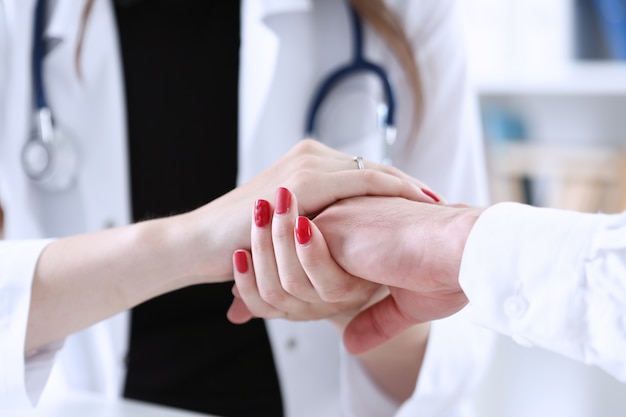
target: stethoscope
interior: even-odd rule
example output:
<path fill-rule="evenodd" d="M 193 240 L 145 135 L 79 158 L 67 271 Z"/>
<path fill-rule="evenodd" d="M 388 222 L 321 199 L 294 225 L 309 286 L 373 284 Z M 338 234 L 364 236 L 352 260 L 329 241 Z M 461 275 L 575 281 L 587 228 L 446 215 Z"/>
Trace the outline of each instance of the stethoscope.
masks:
<path fill-rule="evenodd" d="M 22 147 L 21 160 L 23 169 L 28 178 L 43 189 L 51 191 L 61 191 L 70 188 L 76 181 L 78 165 L 78 156 L 76 146 L 56 127 L 46 94 L 43 76 L 43 60 L 45 53 L 45 44 L 44 33 L 47 9 L 47 0 L 38 0 L 35 9 L 35 15 L 32 54 L 32 72 L 34 96 L 34 126 L 32 134 Z"/>
<path fill-rule="evenodd" d="M 78 156 L 77 149 L 69 139 L 61 133 L 55 125 L 53 116 L 47 99 L 43 76 L 43 58 L 45 54 L 44 27 L 45 23 L 47 0 L 36 0 L 32 55 L 32 74 L 34 90 L 35 124 L 32 135 L 23 146 L 21 157 L 23 170 L 30 180 L 42 188 L 51 191 L 60 191 L 71 187 L 76 181 L 78 166 Z M 391 148 L 396 139 L 396 129 L 394 124 L 395 108 L 395 100 L 392 87 L 385 70 L 381 67 L 365 58 L 363 52 L 363 31 L 361 19 L 353 8 L 349 7 L 353 40 L 353 57 L 352 61 L 334 71 L 324 79 L 313 96 L 306 122 L 305 133 L 310 137 L 315 137 L 315 122 L 318 111 L 327 95 L 339 82 L 356 73 L 373 73 L 379 78 L 383 87 L 386 103 L 380 103 L 378 111 L 378 124 L 383 134 L 383 163 L 391 165 Z"/>
<path fill-rule="evenodd" d="M 312 99 L 306 122 L 305 132 L 308 137 L 316 137 L 315 130 L 315 120 L 322 103 L 332 89 L 342 80 L 357 73 L 373 73 L 379 78 L 383 88 L 386 101 L 378 106 L 378 125 L 383 134 L 383 163 L 391 166 L 391 149 L 396 140 L 397 131 L 394 124 L 395 108 L 395 99 L 393 90 L 386 71 L 380 66 L 366 59 L 363 53 L 363 31 L 361 19 L 353 7 L 348 6 L 351 19 L 351 24 L 353 40 L 353 56 L 352 61 L 345 65 L 340 67 L 327 76 L 320 84 Z"/>

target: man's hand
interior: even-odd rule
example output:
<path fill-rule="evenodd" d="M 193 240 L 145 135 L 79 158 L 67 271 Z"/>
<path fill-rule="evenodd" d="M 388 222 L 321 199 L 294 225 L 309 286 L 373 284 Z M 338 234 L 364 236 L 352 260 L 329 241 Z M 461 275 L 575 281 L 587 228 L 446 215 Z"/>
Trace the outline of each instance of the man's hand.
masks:
<path fill-rule="evenodd" d="M 413 324 L 431 321 L 454 314 L 467 304 L 467 299 L 458 282 L 461 259 L 465 243 L 472 227 L 482 210 L 463 206 L 449 206 L 418 203 L 399 198 L 360 197 L 345 200 L 332 206 L 319 215 L 315 220 L 324 237 L 333 257 L 348 273 L 389 287 L 390 295 L 378 303 L 361 312 L 347 327 L 344 334 L 346 348 L 353 353 L 362 353 L 393 337 Z"/>

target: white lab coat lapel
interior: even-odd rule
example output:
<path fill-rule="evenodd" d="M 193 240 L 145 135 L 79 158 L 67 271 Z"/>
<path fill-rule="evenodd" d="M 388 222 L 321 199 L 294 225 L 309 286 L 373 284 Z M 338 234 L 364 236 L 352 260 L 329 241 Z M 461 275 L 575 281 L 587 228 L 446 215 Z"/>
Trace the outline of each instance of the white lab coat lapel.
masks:
<path fill-rule="evenodd" d="M 52 81 L 47 84 L 49 99 L 59 128 L 68 136 L 76 141 L 80 155 L 80 175 L 73 196 L 65 196 L 63 201 L 68 202 L 60 208 L 79 231 L 91 231 L 114 225 L 127 224 L 130 219 L 129 213 L 125 110 L 121 64 L 115 23 L 110 1 L 96 0 L 91 11 L 84 35 L 80 65 L 81 79 L 76 68 L 75 55 L 84 1 L 77 4 L 76 0 L 58 0 L 45 35 L 62 41 L 46 57 L 44 70 L 46 77 Z M 55 201 L 49 201 L 52 206 L 56 208 Z"/>
<path fill-rule="evenodd" d="M 302 137 L 304 120 L 293 115 L 304 115 L 308 102 L 302 99 L 314 86 L 314 41 L 313 20 L 310 15 L 313 7 L 312 1 L 308 0 L 253 0 L 243 2 L 243 24 L 241 58 L 240 97 L 240 130 L 239 181 L 244 182 L 266 167 L 290 149 L 294 142 Z M 271 112 L 283 112 L 285 101 L 291 106 L 290 111 L 279 116 Z M 274 136 L 271 146 L 256 139 Z M 272 135 L 277 130 L 281 130 L 281 135 Z M 276 119 L 280 120 L 280 125 L 275 124 Z"/>
<path fill-rule="evenodd" d="M 40 229 L 32 214 L 34 208 L 29 205 L 27 193 L 29 184 L 21 169 L 20 160 L 21 147 L 27 137 L 32 116 L 32 88 L 30 64 L 30 53 L 32 42 L 32 19 L 35 0 L 4 0 L 4 5 L 8 20 L 1 22 L 4 31 L 9 37 L 5 50 L 6 56 L 1 57 L 5 72 L 3 82 L 0 111 L 2 115 L 0 120 L 0 197 L 6 214 L 5 231 L 6 238 L 17 237 L 36 237 L 40 235 Z"/>

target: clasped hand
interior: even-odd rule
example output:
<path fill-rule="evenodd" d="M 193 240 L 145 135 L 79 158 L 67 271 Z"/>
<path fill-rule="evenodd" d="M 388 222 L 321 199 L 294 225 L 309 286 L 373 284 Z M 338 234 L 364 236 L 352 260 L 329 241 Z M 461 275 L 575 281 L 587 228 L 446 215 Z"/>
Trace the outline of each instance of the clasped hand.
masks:
<path fill-rule="evenodd" d="M 310 320 L 329 318 L 342 330 L 345 326 L 344 341 L 347 349 L 353 353 L 365 352 L 392 338 L 414 324 L 427 322 L 453 314 L 467 304 L 467 299 L 458 285 L 458 273 L 465 240 L 481 210 L 460 206 L 452 206 L 430 200 L 415 201 L 390 197 L 359 197 L 346 199 L 327 208 L 312 221 L 297 214 L 297 199 L 287 190 L 282 188 L 277 191 L 273 211 L 269 202 L 261 199 L 254 204 L 251 251 L 237 250 L 233 257 L 235 273 L 234 301 L 228 313 L 229 319 L 236 323 L 245 322 L 254 316 L 268 318 L 280 317 L 295 320 Z"/>

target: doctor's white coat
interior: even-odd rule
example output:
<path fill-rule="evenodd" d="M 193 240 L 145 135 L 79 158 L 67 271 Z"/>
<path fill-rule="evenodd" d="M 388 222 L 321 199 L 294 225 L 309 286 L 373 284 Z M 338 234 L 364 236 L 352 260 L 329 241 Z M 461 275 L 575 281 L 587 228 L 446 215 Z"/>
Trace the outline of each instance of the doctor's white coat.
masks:
<path fill-rule="evenodd" d="M 119 396 L 123 376 L 128 327 L 126 312 L 68 338 L 57 355 L 51 377 L 48 373 L 60 344 L 30 355 L 24 360 L 23 347 L 32 272 L 46 239 L 128 224 L 130 217 L 123 81 L 112 6 L 108 0 L 96 0 L 87 25 L 80 64 L 83 77 L 79 80 L 73 59 L 83 2 L 72 0 L 54 0 L 45 35 L 61 42 L 45 57 L 44 72 L 50 104 L 59 128 L 76 141 L 80 154 L 80 172 L 75 188 L 61 193 L 43 192 L 28 181 L 20 165 L 20 152 L 32 125 L 32 84 L 29 76 L 34 0 L 2 0 L 0 35 L 0 199 L 6 215 L 5 240 L 0 247 L 0 408 L 36 401 L 45 385 L 43 397 L 71 389 L 97 391 L 111 397 Z M 321 77 L 351 57 L 350 26 L 344 3 L 338 0 L 244 0 L 242 10 L 242 38 L 240 84 L 239 182 L 245 181 L 273 162 L 301 139 L 308 103 Z M 300 323 L 269 321 L 268 327 L 280 378 L 287 417 L 375 416 L 414 415 L 471 416 L 470 396 L 489 354 L 490 337 L 458 316 L 434 324 L 415 395 L 403 408 L 377 390 L 355 360 L 341 350 L 339 338 L 326 322 Z M 366 56 L 385 67 L 396 90 L 398 139 L 393 149 L 393 164 L 425 182 L 452 202 L 487 203 L 483 157 L 476 107 L 466 77 L 465 55 L 452 0 L 387 0 L 391 8 L 397 12 L 412 43 L 422 78 L 424 94 L 424 118 L 417 137 L 411 137 L 413 102 L 400 65 L 374 32 L 366 29 Z M 376 130 L 376 106 L 382 96 L 378 82 L 368 77 L 355 77 L 340 85 L 327 99 L 318 117 L 319 136 L 323 142 L 347 153 L 377 160 L 382 159 L 382 140 Z"/>

